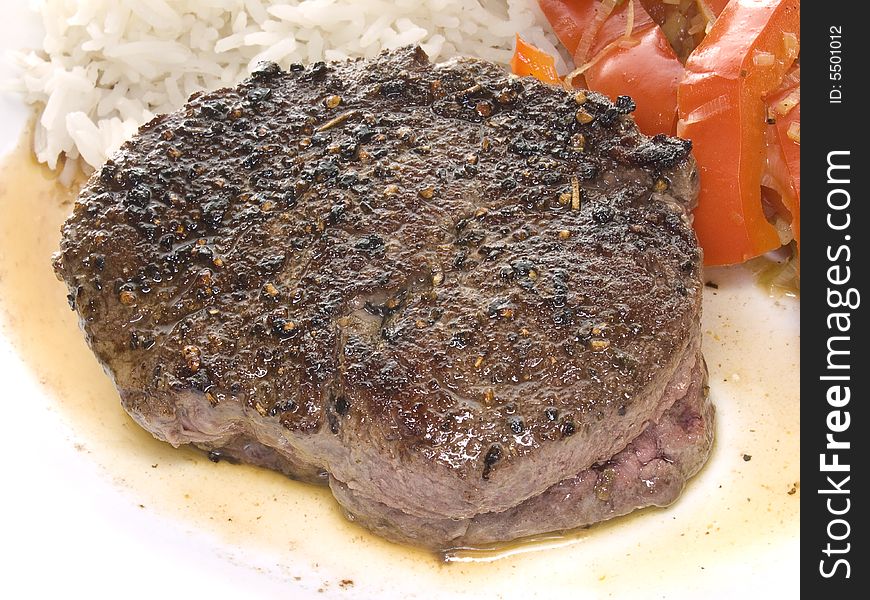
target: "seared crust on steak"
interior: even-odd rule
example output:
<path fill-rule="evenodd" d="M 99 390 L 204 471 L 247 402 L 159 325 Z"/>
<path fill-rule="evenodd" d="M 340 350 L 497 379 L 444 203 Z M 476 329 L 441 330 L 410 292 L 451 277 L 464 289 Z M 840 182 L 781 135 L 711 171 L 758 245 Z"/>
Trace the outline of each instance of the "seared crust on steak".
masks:
<path fill-rule="evenodd" d="M 478 514 L 466 519 L 435 518 L 425 519 L 414 517 L 376 501 L 357 495 L 339 482 L 330 480 L 331 489 L 350 519 L 391 540 L 440 550 L 461 547 L 482 547 L 507 540 L 557 531 L 574 529 L 623 515 L 644 506 L 667 506 L 676 500 L 688 479 L 702 467 L 708 456 L 713 440 L 713 407 L 706 392 L 706 368 L 700 355 L 689 355 L 666 392 L 676 400 L 656 423 L 652 423 L 624 449 L 609 460 L 595 465 L 502 512 Z"/>
<path fill-rule="evenodd" d="M 412 518 L 465 520 L 510 510 L 553 486 L 617 455 L 661 417 L 676 401 L 665 392 L 685 360 L 700 364 L 701 255 L 688 219 L 698 188 L 689 141 L 640 134 L 629 114 L 634 104 L 623 96 L 614 103 L 594 92 L 570 92 L 511 76 L 492 63 L 468 58 L 433 66 L 419 48 L 381 54 L 376 60 L 280 69 L 267 63 L 238 87 L 195 96 L 178 112 L 156 118 L 90 179 L 66 224 L 55 270 L 67 284 L 91 346 L 114 379 L 125 407 L 142 426 L 175 445 L 187 443 L 269 466 L 301 479 L 324 482 Z M 696 445 L 702 463 L 710 445 Z"/>

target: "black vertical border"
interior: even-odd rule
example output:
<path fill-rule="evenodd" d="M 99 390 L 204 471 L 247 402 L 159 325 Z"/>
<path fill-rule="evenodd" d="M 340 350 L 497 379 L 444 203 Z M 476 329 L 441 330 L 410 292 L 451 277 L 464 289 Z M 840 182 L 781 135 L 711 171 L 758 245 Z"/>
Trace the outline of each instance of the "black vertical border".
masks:
<path fill-rule="evenodd" d="M 870 29 L 859 14 L 867 7 L 864 2 L 808 1 L 802 4 L 801 49 L 801 138 L 802 203 L 801 328 L 801 589 L 808 597 L 863 598 L 869 592 L 865 582 L 870 569 L 865 524 L 866 496 L 858 488 L 868 489 L 865 464 L 868 459 L 867 390 L 865 383 L 870 364 L 863 303 L 870 301 L 866 294 L 866 247 L 870 240 L 865 206 L 869 199 L 865 181 L 870 175 L 867 153 L 866 96 L 870 83 Z M 830 152 L 849 151 L 834 158 L 840 164 L 849 164 L 848 184 L 829 184 L 827 171 Z M 845 292 L 853 287 L 863 296 L 857 308 L 830 307 L 829 292 Z M 847 336 L 833 345 L 851 353 L 838 359 L 851 367 L 834 371 L 827 367 L 830 336 Z M 839 407 L 830 406 L 827 396 L 831 385 L 850 386 L 850 403 Z M 847 190 L 850 199 L 846 209 L 834 211 L 828 206 L 828 194 L 835 189 Z M 830 464 L 835 452 L 841 464 L 849 464 L 849 472 L 822 472 L 819 455 L 826 454 Z M 828 328 L 831 313 L 848 313 L 849 332 Z M 849 449 L 826 449 L 830 432 L 836 441 L 850 443 Z M 831 433 L 828 418 L 840 429 L 848 411 L 849 427 L 843 432 Z M 842 224 L 848 212 L 850 227 L 837 231 L 828 225 L 829 214 L 835 224 Z M 847 272 L 851 275 L 847 283 L 832 284 L 828 276 L 843 278 Z M 822 380 L 825 375 L 848 375 L 849 381 Z M 842 205 L 847 197 L 841 192 L 833 192 L 834 204 Z M 850 493 L 828 493 L 838 485 Z M 827 500 L 835 511 L 849 510 L 840 516 L 831 513 Z M 849 569 L 844 564 L 834 565 L 837 559 L 847 560 Z M 847 171 L 839 170 L 834 178 L 843 178 Z M 841 103 L 830 102 L 840 91 Z M 824 578 L 822 570 L 835 574 Z"/>

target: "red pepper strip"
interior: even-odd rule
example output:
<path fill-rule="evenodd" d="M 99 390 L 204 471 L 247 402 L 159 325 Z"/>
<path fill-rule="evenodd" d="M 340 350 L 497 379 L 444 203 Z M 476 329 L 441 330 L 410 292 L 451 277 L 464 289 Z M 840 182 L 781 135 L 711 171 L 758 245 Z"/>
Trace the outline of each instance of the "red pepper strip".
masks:
<path fill-rule="evenodd" d="M 789 131 L 793 125 L 797 126 L 799 133 L 800 119 L 800 102 L 784 117 L 778 117 L 776 123 L 779 141 L 783 151 L 789 170 L 792 186 L 795 190 L 799 199 L 800 193 L 800 144 L 789 136 Z"/>
<path fill-rule="evenodd" d="M 780 146 L 783 152 L 791 179 L 791 183 L 798 196 L 800 195 L 800 142 L 789 136 L 789 130 L 795 128 L 799 131 L 800 121 L 800 90 L 799 69 L 793 69 L 787 78 L 792 78 L 790 85 L 782 87 L 768 98 L 768 112 L 774 118 Z M 796 98 L 797 102 L 793 107 L 784 106 L 784 103 Z M 782 114 L 783 109 L 787 112 Z"/>
<path fill-rule="evenodd" d="M 633 116 L 642 131 L 650 135 L 661 133 L 673 134 L 677 108 L 676 89 L 684 70 L 665 37 L 638 0 L 630 0 L 618 5 L 602 23 L 596 21 L 601 0 L 538 0 L 542 10 L 562 43 L 575 57 L 575 66 L 579 67 L 591 59 L 595 61 L 584 73 L 586 86 L 614 98 L 624 94 L 632 96 L 638 106 Z M 626 35 L 629 3 L 633 3 L 634 24 L 630 38 L 624 47 L 613 44 Z M 585 56 L 578 56 L 578 50 L 582 52 L 581 43 L 588 44 L 583 35 L 595 36 Z M 611 45 L 601 57 L 597 55 Z M 597 25 L 597 31 L 588 30 Z"/>
<path fill-rule="evenodd" d="M 686 75 L 678 90 L 679 112 L 678 135 L 692 140 L 694 153 L 700 172 L 701 189 L 698 206 L 694 213 L 694 226 L 705 255 L 705 264 L 718 265 L 739 263 L 779 247 L 780 241 L 775 229 L 765 218 L 761 200 L 761 181 L 765 163 L 766 96 L 778 88 L 795 57 L 794 48 L 785 43 L 785 35 L 799 36 L 799 0 L 731 0 L 702 42 L 689 58 L 686 65 Z"/>
<path fill-rule="evenodd" d="M 556 85 L 562 85 L 556 70 L 554 57 L 526 42 L 517 33 L 515 53 L 511 61 L 511 68 L 513 73 L 520 76 L 532 76 L 545 83 Z"/>
<path fill-rule="evenodd" d="M 588 87 L 614 98 L 621 94 L 628 94 L 635 100 L 637 108 L 633 116 L 641 131 L 649 135 L 661 133 L 672 135 L 675 131 L 677 111 L 677 87 L 684 74 L 684 69 L 658 26 L 652 23 L 640 31 L 636 30 L 631 37 L 639 44 L 626 48 L 616 46 L 603 58 L 590 67 L 585 74 Z"/>
<path fill-rule="evenodd" d="M 800 249 L 800 142 L 794 139 L 795 129 L 799 132 L 800 120 L 800 104 L 799 100 L 800 88 L 799 69 L 794 68 L 786 78 L 788 85 L 784 85 L 768 99 L 768 114 L 776 121 L 772 131 L 768 131 L 768 172 L 778 184 L 783 204 L 792 217 L 791 227 L 799 253 Z M 798 103 L 791 107 L 787 105 L 796 99 Z"/>
<path fill-rule="evenodd" d="M 776 194 L 772 197 L 768 195 L 768 199 L 772 200 L 775 211 L 781 215 L 788 215 L 790 219 L 789 224 L 793 238 L 797 244 L 798 257 L 800 252 L 800 200 L 799 191 L 794 186 L 789 170 L 776 126 L 769 126 L 767 133 L 767 161 L 765 174 L 762 180 L 764 185 L 774 190 Z"/>
<path fill-rule="evenodd" d="M 595 20 L 596 6 L 601 3 L 597 0 L 539 0 L 539 5 L 560 41 L 572 56 L 576 53 L 579 44 L 584 33 Z M 589 57 L 585 56 L 579 59 L 584 61 Z M 597 35 L 597 31 L 593 32 Z"/>

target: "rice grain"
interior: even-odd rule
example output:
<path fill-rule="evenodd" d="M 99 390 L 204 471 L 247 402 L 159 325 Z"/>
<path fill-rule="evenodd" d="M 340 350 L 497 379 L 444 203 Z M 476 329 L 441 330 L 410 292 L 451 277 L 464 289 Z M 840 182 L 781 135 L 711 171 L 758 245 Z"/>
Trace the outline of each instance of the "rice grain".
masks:
<path fill-rule="evenodd" d="M 13 85 L 41 111 L 34 136 L 34 149 L 38 159 L 53 168 L 71 169 L 70 161 L 96 168 L 140 126 L 158 114 L 175 110 L 194 92 L 239 83 L 260 61 L 271 60 L 286 68 L 292 63 L 374 56 L 382 50 L 419 43 L 435 62 L 459 55 L 475 56 L 507 64 L 512 52 L 515 32 L 546 51 L 557 54 L 557 68 L 564 73 L 566 64 L 556 51 L 557 41 L 534 0 L 173 0 L 38 0 L 33 3 L 41 15 L 46 33 L 42 49 L 17 54 L 22 76 Z"/>

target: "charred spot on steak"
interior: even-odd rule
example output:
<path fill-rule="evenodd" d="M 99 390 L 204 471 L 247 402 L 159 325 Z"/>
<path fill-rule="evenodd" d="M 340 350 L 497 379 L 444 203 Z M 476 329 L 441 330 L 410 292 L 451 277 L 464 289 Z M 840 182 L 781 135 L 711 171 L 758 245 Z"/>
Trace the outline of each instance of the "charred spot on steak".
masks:
<path fill-rule="evenodd" d="M 640 134 L 630 115 L 635 103 L 625 95 L 612 102 L 594 91 L 570 92 L 511 75 L 483 59 L 459 59 L 432 65 L 420 48 L 406 48 L 368 60 L 289 67 L 263 64 L 241 86 L 193 96 L 180 111 L 153 119 L 90 179 L 67 222 L 54 268 L 66 283 L 92 349 L 113 377 L 125 409 L 152 434 L 175 445 L 194 444 L 215 460 L 224 458 L 263 465 L 302 480 L 328 485 L 356 521 L 391 539 L 437 548 L 498 541 L 593 523 L 648 505 L 670 503 L 705 460 L 712 441 L 712 417 L 700 348 L 701 254 L 689 222 L 698 187 L 689 141 Z"/>

